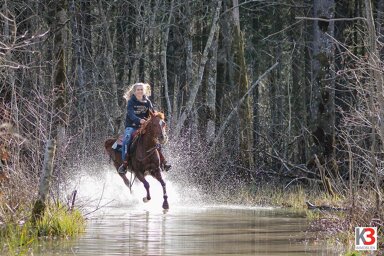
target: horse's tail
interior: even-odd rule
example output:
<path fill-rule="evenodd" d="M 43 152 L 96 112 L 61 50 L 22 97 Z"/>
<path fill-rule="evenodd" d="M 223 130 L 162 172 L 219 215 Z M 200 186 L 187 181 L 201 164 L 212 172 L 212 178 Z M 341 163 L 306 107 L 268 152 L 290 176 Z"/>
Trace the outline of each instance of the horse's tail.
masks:
<path fill-rule="evenodd" d="M 110 161 L 112 160 L 113 161 L 112 155 L 113 155 L 111 151 L 112 149 L 113 151 L 112 146 L 115 142 L 117 140 L 113 139 L 107 139 L 104 144 L 105 153 L 109 156 L 110 159 L 108 160 Z"/>
<path fill-rule="evenodd" d="M 107 153 L 109 153 L 109 150 L 112 149 L 112 145 L 115 143 L 116 139 L 107 139 L 104 144 L 104 147 Z"/>

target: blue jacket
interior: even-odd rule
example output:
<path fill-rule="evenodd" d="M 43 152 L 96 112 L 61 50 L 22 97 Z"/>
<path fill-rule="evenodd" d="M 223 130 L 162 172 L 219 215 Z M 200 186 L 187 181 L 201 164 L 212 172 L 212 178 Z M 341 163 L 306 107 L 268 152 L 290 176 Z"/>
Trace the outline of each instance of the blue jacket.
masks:
<path fill-rule="evenodd" d="M 133 96 L 129 99 L 127 106 L 127 112 L 125 122 L 125 127 L 130 127 L 139 128 L 140 126 L 140 119 L 148 118 L 149 116 L 149 110 L 154 111 L 153 106 L 150 100 L 145 96 L 144 97 L 142 102 L 137 99 L 135 95 L 131 95 Z"/>

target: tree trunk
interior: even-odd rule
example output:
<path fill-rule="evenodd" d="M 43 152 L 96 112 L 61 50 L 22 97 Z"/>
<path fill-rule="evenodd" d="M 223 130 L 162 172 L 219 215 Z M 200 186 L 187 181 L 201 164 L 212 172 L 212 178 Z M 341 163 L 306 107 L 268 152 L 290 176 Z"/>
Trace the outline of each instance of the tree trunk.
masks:
<path fill-rule="evenodd" d="M 292 109 L 292 128 L 294 136 L 298 136 L 294 146 L 294 153 L 291 160 L 295 163 L 301 163 L 306 162 L 305 145 L 304 128 L 307 124 L 306 105 L 305 80 L 305 69 L 306 63 L 304 52 L 306 48 L 300 42 L 305 41 L 303 35 L 305 31 L 305 24 L 295 33 L 291 34 L 291 40 L 293 44 L 292 59 L 290 65 L 291 65 L 292 81 L 292 91 L 291 95 Z M 303 16 L 305 11 L 301 8 L 297 8 L 292 11 L 291 16 L 292 23 L 296 16 Z"/>
<path fill-rule="evenodd" d="M 377 15 L 376 24 L 377 24 L 376 28 L 378 39 L 378 40 L 380 43 L 380 45 L 384 45 L 384 23 L 383 25 L 384 19 L 384 0 L 379 0 L 377 6 Z M 384 47 L 381 47 L 381 49 L 378 49 L 379 53 L 379 57 L 382 63 L 383 61 L 384 63 Z"/>
<path fill-rule="evenodd" d="M 168 71 L 167 66 L 167 50 L 169 34 L 171 20 L 173 13 L 172 15 L 173 10 L 174 0 L 171 0 L 171 5 L 167 24 L 166 25 L 164 33 L 163 31 L 163 36 L 161 52 L 161 60 L 163 68 L 164 91 L 167 109 L 167 116 L 169 120 L 169 124 L 172 125 L 173 122 L 172 117 L 172 110 L 170 98 L 169 93 L 168 77 L 167 75 Z"/>
<path fill-rule="evenodd" d="M 76 95 L 78 99 L 77 109 L 78 117 L 77 121 L 81 127 L 84 127 L 84 132 L 82 133 L 84 141 L 88 141 L 92 139 L 88 134 L 89 126 L 88 118 L 89 116 L 87 104 L 87 96 L 89 93 L 85 87 L 87 79 L 84 66 L 85 62 L 85 54 L 83 45 L 85 40 L 82 32 L 85 30 L 82 16 L 87 14 L 83 13 L 81 4 L 78 4 L 73 0 L 70 3 L 71 28 L 72 36 L 72 43 L 73 47 L 72 62 L 73 73 L 72 77 L 74 77 L 74 84 Z M 87 153 L 87 149 L 85 144 L 82 144 L 82 153 L 85 154 Z"/>
<path fill-rule="evenodd" d="M 216 32 L 217 26 L 217 22 L 219 18 L 220 8 L 221 10 L 222 1 L 218 0 L 217 5 L 212 22 L 210 31 L 209 36 L 204 49 L 203 55 L 200 62 L 197 76 L 193 80 L 192 89 L 191 87 L 190 93 L 185 109 L 181 115 L 176 126 L 175 133 L 175 137 L 179 136 L 182 128 L 187 117 L 191 111 L 194 105 L 198 90 L 201 84 L 206 63 L 208 58 L 208 54 L 211 47 L 214 36 Z"/>
<path fill-rule="evenodd" d="M 384 81 L 382 68 L 382 64 L 380 60 L 377 42 L 377 38 L 373 15 L 372 5 L 370 0 L 365 0 L 365 5 L 367 21 L 368 39 L 367 51 L 369 55 L 368 61 L 371 75 L 370 78 L 370 92 L 369 94 L 370 110 L 372 114 L 371 119 L 372 130 L 371 135 L 371 162 L 372 174 L 374 178 L 374 182 L 376 199 L 376 214 L 379 214 L 380 206 L 382 200 L 381 198 L 378 168 L 376 160 L 377 145 L 380 144 L 379 153 L 383 150 L 382 146 L 384 142 L 384 123 L 379 120 L 384 120 Z M 378 113 L 376 113 L 374 103 L 376 97 L 377 97 L 378 107 Z M 376 134 L 378 131 L 381 143 L 376 143 Z"/>
<path fill-rule="evenodd" d="M 67 43 L 67 25 L 66 27 L 67 19 L 67 4 L 66 0 L 55 1 L 48 14 L 48 23 L 54 35 L 53 48 L 53 82 L 52 82 L 54 90 L 54 114 L 52 126 L 52 138 L 57 139 L 58 145 L 61 145 L 65 135 L 65 126 L 67 125 L 68 117 L 68 111 L 67 107 L 68 99 L 66 69 L 67 65 L 66 61 L 67 61 L 66 47 Z"/>
<path fill-rule="evenodd" d="M 193 32 L 194 25 L 195 27 L 194 20 L 194 16 L 192 15 L 190 3 L 186 3 L 186 13 L 187 19 L 186 26 L 187 26 L 185 38 L 186 58 L 186 66 L 185 77 L 186 75 L 185 83 L 182 88 L 182 99 L 180 103 L 180 111 L 182 110 L 182 106 L 186 100 L 189 95 L 190 88 L 192 87 L 193 77 Z M 178 118 L 177 122 L 181 122 L 180 121 L 181 112 L 178 116 Z M 175 123 L 175 127 L 176 127 L 178 123 Z"/>
<path fill-rule="evenodd" d="M 208 69 L 208 81 L 206 101 L 207 109 L 207 119 L 206 138 L 207 142 L 213 141 L 215 135 L 216 117 L 216 94 L 217 72 L 217 57 L 218 45 L 219 29 L 217 29 L 216 34 L 214 40 L 212 44 L 211 53 L 211 57 L 208 63 L 209 68 Z"/>
<path fill-rule="evenodd" d="M 223 135 L 225 130 L 227 127 L 229 123 L 235 115 L 235 114 L 239 109 L 239 108 L 244 102 L 252 90 L 254 90 L 257 85 L 274 69 L 276 68 L 276 66 L 280 63 L 276 63 L 273 65 L 267 70 L 257 79 L 243 96 L 238 102 L 234 108 L 231 111 L 222 123 L 213 141 L 211 149 L 215 149 L 214 148 L 216 144 Z"/>
<path fill-rule="evenodd" d="M 127 28 L 129 28 L 129 23 L 127 18 L 130 14 L 128 10 L 129 10 L 124 2 L 117 3 L 116 15 L 119 15 L 116 22 L 116 33 L 114 37 L 116 41 L 115 46 L 116 44 L 116 49 L 113 53 L 116 61 L 115 70 L 116 74 L 116 80 L 118 87 L 118 95 L 120 91 L 122 96 L 124 86 L 130 83 L 129 82 L 127 78 L 128 73 L 127 64 L 130 52 L 125 50 L 128 48 L 129 50 L 129 44 L 127 38 L 128 35 Z M 120 98 L 119 103 L 124 99 Z"/>
<path fill-rule="evenodd" d="M 137 36 L 137 28 L 135 25 L 137 15 L 137 11 L 131 3 L 128 8 L 128 12 L 127 23 L 128 43 L 126 46 L 126 51 L 125 53 L 128 57 L 128 84 L 130 84 L 134 83 L 134 69 L 136 61 L 135 55 L 137 48 L 136 44 Z"/>
<path fill-rule="evenodd" d="M 56 140 L 48 140 L 46 146 L 42 174 L 41 173 L 39 188 L 38 197 L 34 205 L 32 215 L 32 222 L 34 223 L 43 217 L 46 205 L 46 199 L 48 195 L 53 171 L 53 166 L 56 148 Z"/>
<path fill-rule="evenodd" d="M 335 99 L 334 62 L 334 46 L 332 40 L 334 33 L 334 21 L 322 21 L 314 20 L 313 48 L 312 65 L 312 75 L 311 80 L 312 86 L 310 112 L 310 128 L 312 136 L 311 140 L 312 162 L 317 154 L 321 165 L 326 165 L 327 175 L 337 175 L 338 169 L 335 157 L 335 107 L 334 103 Z M 314 18 L 330 19 L 334 18 L 334 0 L 314 0 Z"/>
<path fill-rule="evenodd" d="M 236 67 L 234 77 L 234 81 L 237 85 L 239 93 L 239 98 L 242 98 L 249 89 L 249 84 L 248 79 L 246 61 L 245 63 L 244 44 L 243 37 L 240 26 L 240 20 L 238 4 L 238 0 L 233 0 L 234 35 L 233 45 L 234 51 L 234 56 Z M 239 109 L 240 129 L 240 139 L 241 161 L 246 167 L 250 168 L 254 165 L 253 161 L 252 146 L 253 141 L 252 124 L 252 113 L 251 100 L 249 95 L 248 95 Z"/>
<path fill-rule="evenodd" d="M 113 52 L 114 50 L 111 33 L 111 28 L 108 24 L 108 22 L 105 11 L 102 4 L 101 0 L 97 3 L 99 4 L 99 10 L 102 20 L 103 24 L 105 40 L 106 44 L 106 57 L 105 55 L 106 60 L 105 62 L 107 70 L 107 74 L 109 75 L 109 79 L 110 86 L 106 86 L 111 88 L 110 92 L 112 96 L 111 100 L 108 101 L 110 106 L 110 112 L 108 113 L 111 117 L 113 121 L 112 128 L 113 126 L 113 134 L 117 135 L 122 122 L 122 112 L 119 106 L 118 101 L 118 89 L 117 85 L 116 74 L 113 63 L 114 63 L 113 58 Z"/>

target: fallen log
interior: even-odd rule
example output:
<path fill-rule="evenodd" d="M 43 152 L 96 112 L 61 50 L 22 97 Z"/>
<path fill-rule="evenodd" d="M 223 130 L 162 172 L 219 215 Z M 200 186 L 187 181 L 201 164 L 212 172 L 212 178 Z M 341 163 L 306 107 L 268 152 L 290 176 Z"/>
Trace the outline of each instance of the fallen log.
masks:
<path fill-rule="evenodd" d="M 306 201 L 306 204 L 309 210 L 313 210 L 328 211 L 344 211 L 348 210 L 346 208 L 342 208 L 336 207 L 325 205 L 320 205 L 318 206 L 313 204 L 308 201 Z"/>

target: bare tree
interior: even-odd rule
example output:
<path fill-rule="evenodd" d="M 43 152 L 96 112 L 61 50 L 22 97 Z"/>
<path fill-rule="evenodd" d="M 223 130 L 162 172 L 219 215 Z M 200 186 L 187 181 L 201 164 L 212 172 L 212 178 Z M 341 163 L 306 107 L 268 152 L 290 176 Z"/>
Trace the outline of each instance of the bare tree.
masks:
<path fill-rule="evenodd" d="M 244 42 L 243 37 L 240 26 L 240 17 L 238 4 L 238 0 L 233 0 L 233 6 L 234 34 L 233 46 L 234 50 L 235 67 L 235 73 L 234 78 L 235 82 L 238 87 L 239 94 L 239 98 L 241 98 L 245 95 L 249 88 L 248 74 L 246 60 L 245 61 Z M 243 164 L 249 168 L 252 168 L 254 164 L 253 159 L 252 148 L 253 138 L 252 127 L 253 129 L 252 120 L 252 111 L 250 95 L 247 95 L 239 109 L 240 127 L 240 140 L 241 160 Z"/>
<path fill-rule="evenodd" d="M 198 70 L 198 74 L 194 77 L 189 97 L 186 104 L 185 109 L 182 113 L 175 128 L 175 132 L 174 133 L 177 138 L 180 134 L 181 130 L 187 117 L 190 113 L 193 107 L 197 94 L 199 88 L 202 80 L 206 62 L 208 58 L 208 54 L 212 44 L 217 27 L 217 23 L 221 9 L 222 1 L 218 0 L 217 3 L 211 25 L 211 27 L 207 41 L 204 50 L 200 63 Z"/>
<path fill-rule="evenodd" d="M 328 21 L 326 20 L 334 18 L 334 0 L 323 0 L 319 1 L 315 0 L 313 9 L 314 17 L 323 20 L 314 20 L 313 24 L 312 59 L 311 95 L 310 110 L 310 119 L 311 141 L 312 161 L 316 162 L 316 156 L 318 157 L 320 166 L 326 164 L 326 170 L 330 171 L 322 177 L 326 178 L 323 181 L 328 192 L 334 194 L 333 190 L 330 183 L 329 175 L 332 175 L 335 179 L 338 175 L 338 169 L 335 157 L 335 104 L 334 57 L 334 47 L 332 39 L 334 32 L 334 21 Z"/>
<path fill-rule="evenodd" d="M 374 189 L 376 196 L 376 210 L 378 214 L 382 200 L 382 196 L 380 190 L 380 185 L 378 170 L 378 166 L 376 158 L 376 150 L 383 151 L 384 135 L 384 123 L 379 120 L 384 120 L 384 82 L 383 63 L 380 59 L 380 56 L 377 44 L 377 38 L 375 25 L 373 17 L 373 13 L 371 1 L 365 0 L 365 6 L 367 21 L 367 25 L 368 43 L 367 47 L 368 53 L 368 64 L 370 76 L 370 80 L 368 82 L 370 86 L 369 95 L 369 106 L 372 114 L 369 118 L 372 126 L 371 137 L 372 142 L 371 149 L 371 162 L 372 174 L 374 178 L 375 189 Z M 376 134 L 379 133 L 380 143 L 376 142 Z"/>

